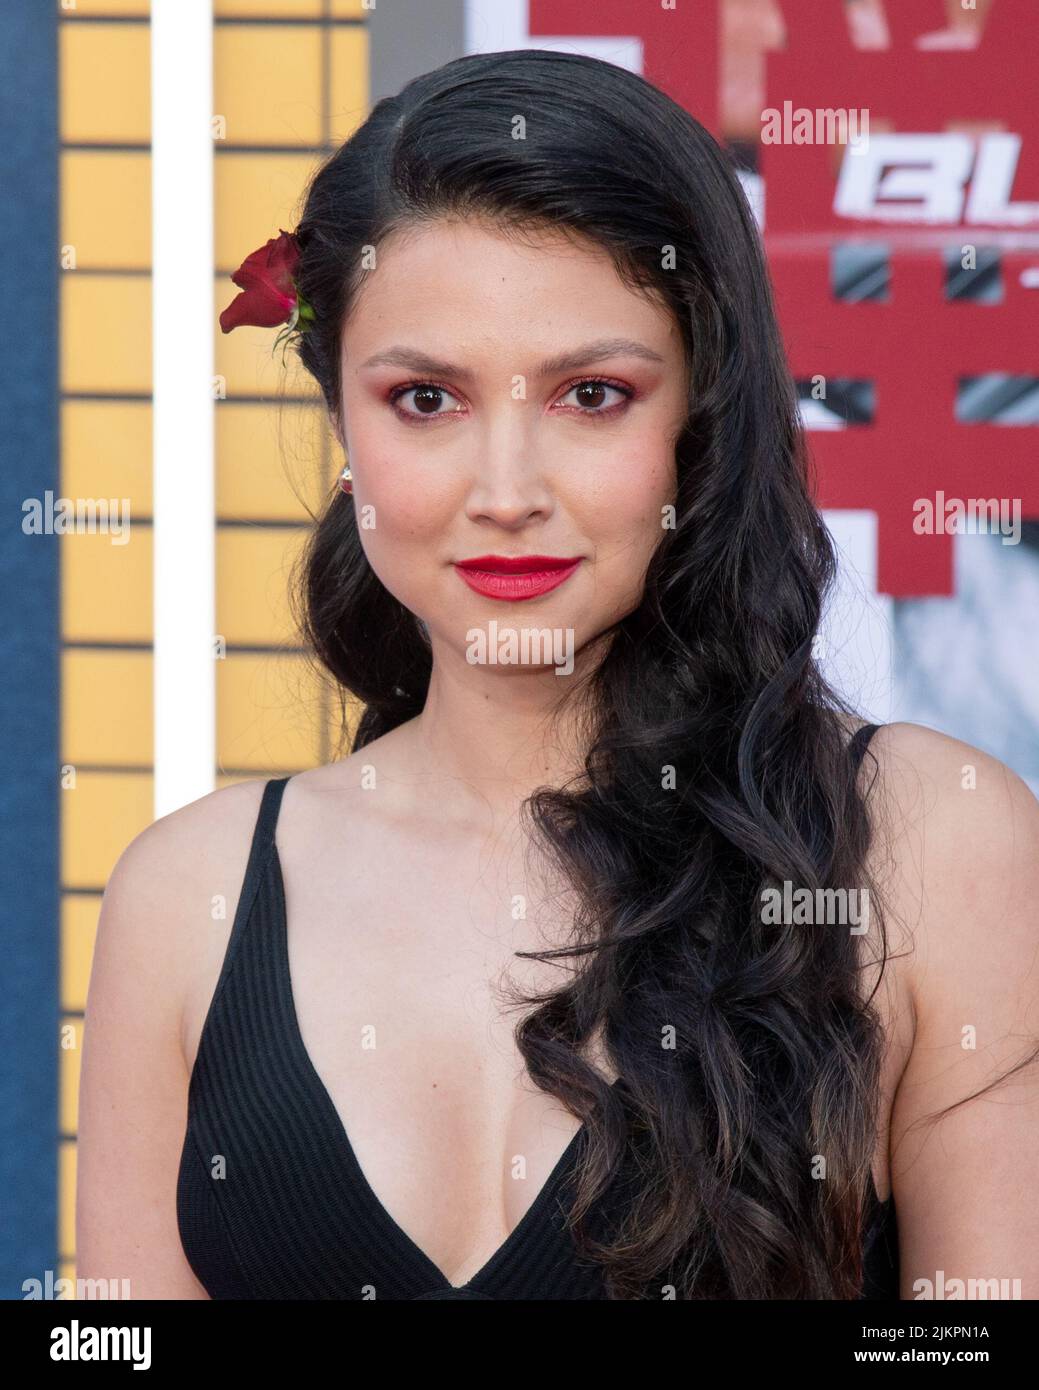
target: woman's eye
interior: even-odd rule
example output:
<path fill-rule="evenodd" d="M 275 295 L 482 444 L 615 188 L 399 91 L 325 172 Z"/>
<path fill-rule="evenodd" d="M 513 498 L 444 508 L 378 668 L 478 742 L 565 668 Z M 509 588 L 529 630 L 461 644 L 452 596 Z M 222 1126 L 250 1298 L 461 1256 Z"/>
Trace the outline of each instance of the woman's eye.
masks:
<path fill-rule="evenodd" d="M 630 393 L 603 381 L 589 380 L 577 384 L 560 400 L 560 404 L 570 403 L 584 413 L 593 414 L 604 414 L 630 398 Z"/>
<path fill-rule="evenodd" d="M 414 418 L 453 413 L 460 407 L 460 401 L 444 388 L 428 383 L 424 383 L 419 385 L 401 388 L 391 394 L 391 400 L 401 414 Z M 408 407 L 401 408 L 400 402 L 406 401 L 408 397 L 414 398 Z M 455 405 L 446 410 L 441 408 L 447 400 Z"/>
<path fill-rule="evenodd" d="M 420 384 L 396 388 L 390 395 L 390 402 L 402 417 L 415 420 L 456 413 L 465 407 L 447 388 L 431 383 Z M 594 378 L 575 384 L 558 402 L 587 415 L 610 415 L 632 397 L 632 392 Z"/>

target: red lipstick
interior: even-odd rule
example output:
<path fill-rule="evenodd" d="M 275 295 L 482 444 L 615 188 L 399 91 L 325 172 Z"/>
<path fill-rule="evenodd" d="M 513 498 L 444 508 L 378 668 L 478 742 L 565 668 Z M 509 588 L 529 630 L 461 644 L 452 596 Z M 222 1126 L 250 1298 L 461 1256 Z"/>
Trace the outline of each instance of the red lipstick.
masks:
<path fill-rule="evenodd" d="M 455 567 L 462 579 L 475 591 L 485 596 L 506 601 L 520 601 L 537 597 L 561 585 L 577 568 L 583 557 L 570 558 L 541 555 L 513 557 L 486 555 L 455 563 Z"/>

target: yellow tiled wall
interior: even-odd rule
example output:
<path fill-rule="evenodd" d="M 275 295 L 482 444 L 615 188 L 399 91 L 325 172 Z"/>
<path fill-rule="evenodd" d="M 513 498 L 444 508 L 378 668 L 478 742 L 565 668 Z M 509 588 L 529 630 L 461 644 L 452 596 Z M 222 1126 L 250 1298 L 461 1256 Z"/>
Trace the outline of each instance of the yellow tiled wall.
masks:
<path fill-rule="evenodd" d="M 77 1090 L 85 1003 L 101 893 L 119 853 L 153 819 L 152 626 L 150 27 L 148 0 L 68 0 L 59 8 L 61 264 L 61 494 L 66 497 L 129 499 L 132 527 L 126 544 L 104 534 L 67 534 L 62 547 L 62 865 L 59 1213 L 60 1274 L 74 1279 Z M 317 163 L 356 128 L 368 110 L 368 36 L 362 0 L 214 0 L 214 114 L 224 118 L 215 146 L 215 369 L 222 383 L 216 408 L 217 632 L 227 644 L 217 667 L 218 784 L 298 770 L 329 759 L 332 710 L 300 653 L 286 601 L 287 572 L 339 468 L 317 388 L 288 356 L 272 355 L 273 331 L 244 328 L 223 336 L 216 315 L 237 293 L 228 276 L 251 251 L 298 220 L 305 183 Z"/>

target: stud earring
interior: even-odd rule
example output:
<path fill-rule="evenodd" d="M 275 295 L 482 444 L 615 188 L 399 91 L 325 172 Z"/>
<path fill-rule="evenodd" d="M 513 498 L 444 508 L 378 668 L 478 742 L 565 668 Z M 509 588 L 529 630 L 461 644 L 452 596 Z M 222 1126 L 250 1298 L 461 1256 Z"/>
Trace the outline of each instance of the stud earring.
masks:
<path fill-rule="evenodd" d="M 345 466 L 339 478 L 339 487 L 345 493 L 352 494 L 352 475 L 350 467 Z"/>

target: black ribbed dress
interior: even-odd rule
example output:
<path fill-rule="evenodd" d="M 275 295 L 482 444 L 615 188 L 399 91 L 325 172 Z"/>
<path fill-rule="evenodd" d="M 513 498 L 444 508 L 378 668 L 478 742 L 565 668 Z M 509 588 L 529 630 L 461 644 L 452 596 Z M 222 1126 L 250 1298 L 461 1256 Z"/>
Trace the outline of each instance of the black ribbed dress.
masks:
<path fill-rule="evenodd" d="M 568 1184 L 586 1137 L 583 1127 L 575 1135 L 533 1203 L 501 1247 L 465 1286 L 455 1287 L 391 1217 L 366 1180 L 333 1103 L 303 1044 L 293 1001 L 288 958 L 284 888 L 275 842 L 275 828 L 286 777 L 265 785 L 237 912 L 190 1078 L 186 1129 L 176 1192 L 178 1226 L 186 1258 L 213 1299 L 272 1300 L 598 1300 L 606 1297 L 600 1271 L 580 1260 L 564 1224 Z M 898 1298 L 898 1251 L 893 1200 L 881 1203 L 872 1189 L 864 1254 L 863 1298 Z M 859 757 L 876 725 L 866 725 L 855 735 Z M 647 1297 L 664 1297 L 656 1288 Z"/>

